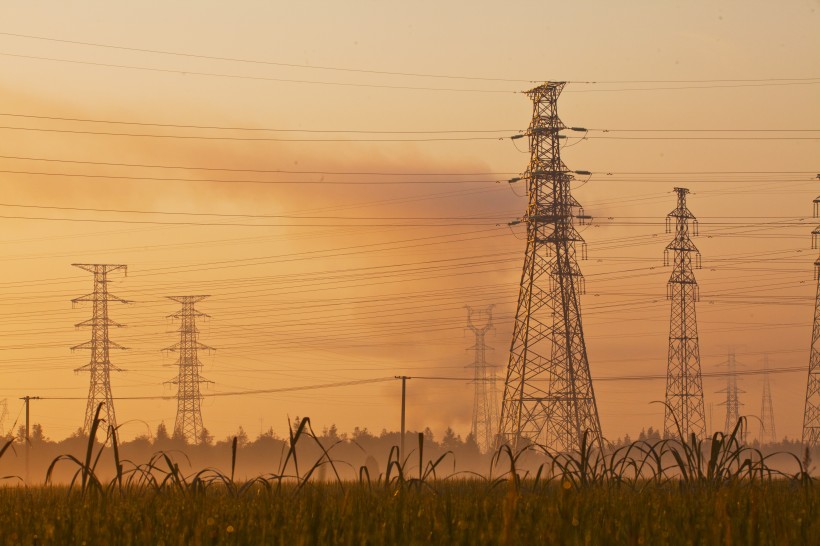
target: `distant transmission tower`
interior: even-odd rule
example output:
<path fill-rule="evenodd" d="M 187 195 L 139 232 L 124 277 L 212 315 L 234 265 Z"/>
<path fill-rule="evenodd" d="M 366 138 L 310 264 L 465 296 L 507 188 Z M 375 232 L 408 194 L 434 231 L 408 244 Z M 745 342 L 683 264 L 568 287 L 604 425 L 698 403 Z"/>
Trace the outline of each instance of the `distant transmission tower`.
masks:
<path fill-rule="evenodd" d="M 768 355 L 764 355 L 764 362 L 763 389 L 760 418 L 761 420 L 759 434 L 759 440 L 761 444 L 766 443 L 773 443 L 777 441 L 774 415 L 769 373 L 769 368 Z"/>
<path fill-rule="evenodd" d="M 495 428 L 498 422 L 498 412 L 495 381 L 496 377 L 494 366 L 487 365 L 486 356 L 487 347 L 485 338 L 487 333 L 493 328 L 492 304 L 483 310 L 477 311 L 467 305 L 468 319 L 467 328 L 475 334 L 475 343 L 469 350 L 474 351 L 474 361 L 469 367 L 473 367 L 474 375 L 474 401 L 471 432 L 480 450 L 486 452 L 493 449 L 496 437 Z M 484 324 L 479 327 L 474 322 L 474 317 L 484 318 Z"/>
<path fill-rule="evenodd" d="M 6 422 L 8 418 L 8 412 L 7 399 L 2 399 L 0 402 L 0 440 L 6 436 Z M 10 436 L 13 431 L 9 431 Z"/>
<path fill-rule="evenodd" d="M 726 400 L 721 405 L 726 405 L 726 414 L 724 428 L 725 433 L 731 432 L 736 425 L 740 417 L 739 410 L 743 404 L 739 401 L 739 394 L 746 392 L 738 388 L 737 380 L 736 359 L 734 351 L 730 351 L 728 357 L 727 388 L 717 392 L 726 394 Z"/>
<path fill-rule="evenodd" d="M 665 438 L 677 435 L 679 426 L 683 439 L 688 439 L 693 432 L 699 439 L 705 436 L 705 415 L 696 314 L 696 303 L 699 299 L 698 286 L 693 269 L 700 267 L 700 253 L 690 238 L 690 221 L 692 226 L 692 235 L 697 235 L 697 220 L 687 207 L 686 196 L 690 191 L 685 188 L 674 188 L 677 195 L 677 206 L 667 217 L 667 231 L 671 231 L 673 221 L 675 225 L 675 238 L 665 249 L 664 262 L 668 266 L 671 253 L 673 270 L 667 285 L 667 297 L 671 302 L 664 429 Z"/>
<path fill-rule="evenodd" d="M 528 132 L 531 158 L 525 177 L 528 182 L 528 207 L 523 220 L 527 226 L 527 241 L 500 419 L 500 441 L 516 446 L 526 442 L 538 444 L 553 450 L 570 451 L 580 447 L 582 437 L 588 432 L 590 441 L 602 441 L 600 423 L 590 373 L 581 320 L 580 296 L 583 292 L 583 277 L 576 261 L 575 242 L 584 243 L 574 224 L 575 216 L 584 219 L 582 208 L 571 194 L 571 173 L 560 158 L 560 131 L 566 128 L 557 115 L 557 99 L 566 83 L 550 81 L 526 92 L 533 102 L 533 114 Z"/>
<path fill-rule="evenodd" d="M 804 415 L 802 440 L 804 445 L 808 447 L 815 447 L 820 439 L 820 257 L 815 261 L 814 276 L 817 284 L 811 345 Z M 812 238 L 813 248 L 818 248 L 820 240 L 820 225 L 812 231 Z M 814 217 L 818 217 L 820 212 L 820 196 L 814 199 Z"/>
<path fill-rule="evenodd" d="M 198 341 L 198 331 L 196 327 L 196 317 L 209 317 L 195 309 L 195 304 L 210 296 L 204 295 L 193 296 L 173 296 L 167 298 L 182 304 L 181 311 L 168 316 L 180 320 L 180 341 L 166 349 L 178 353 L 178 377 L 168 382 L 178 385 L 177 399 L 178 403 L 175 426 L 175 432 L 184 436 L 189 443 L 199 443 L 203 427 L 201 408 L 201 401 L 200 384 L 208 381 L 200 376 L 201 363 L 198 358 L 198 350 L 212 350 Z"/>
<path fill-rule="evenodd" d="M 109 326 L 119 327 L 124 326 L 111 320 L 108 315 L 108 301 L 128 302 L 108 292 L 108 274 L 119 269 L 127 272 L 127 265 L 97 264 L 71 264 L 74 266 L 90 272 L 94 275 L 94 289 L 92 293 L 72 300 L 72 304 L 90 301 L 93 305 L 92 319 L 76 324 L 77 327 L 90 327 L 92 331 L 91 340 L 71 348 L 72 350 L 87 349 L 91 350 L 91 360 L 88 364 L 74 371 L 90 371 L 90 385 L 83 429 L 86 433 L 90 431 L 97 405 L 103 402 L 103 410 L 101 414 L 106 420 L 106 425 L 115 427 L 117 426 L 110 384 L 110 371 L 121 371 L 110 363 L 109 352 L 111 348 L 126 349 L 109 339 Z"/>

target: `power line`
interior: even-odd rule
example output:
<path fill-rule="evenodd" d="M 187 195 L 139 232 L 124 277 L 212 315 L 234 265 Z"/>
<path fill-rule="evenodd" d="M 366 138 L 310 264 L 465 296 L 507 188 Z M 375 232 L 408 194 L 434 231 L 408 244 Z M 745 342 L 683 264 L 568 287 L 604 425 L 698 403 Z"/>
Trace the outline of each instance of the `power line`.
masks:
<path fill-rule="evenodd" d="M 0 35 L 29 39 L 128 51 L 221 61 L 321 70 L 374 74 L 382 75 L 432 78 L 506 82 L 521 83 L 536 83 L 544 80 L 544 78 L 526 79 L 519 79 L 426 73 L 420 72 L 389 71 L 321 65 L 310 65 L 306 64 L 222 56 L 216 56 L 186 52 L 180 52 L 156 49 L 142 48 L 95 42 L 90 42 L 18 33 L 0 32 Z M 583 85 L 614 84 L 648 84 L 671 83 L 739 83 L 762 82 L 794 82 L 820 80 L 819 77 L 785 78 L 723 79 L 669 80 L 620 80 L 568 81 L 567 83 Z"/>
<path fill-rule="evenodd" d="M 475 93 L 504 94 L 519 93 L 515 90 L 502 90 L 432 87 L 428 86 L 417 86 L 339 82 L 258 76 L 231 74 L 174 69 L 165 69 L 154 67 L 83 61 L 79 60 L 0 52 L 0 56 L 42 61 L 66 63 L 80 65 L 154 72 L 180 75 L 238 79 L 243 80 L 322 85 L 358 88 L 365 88 L 422 91 L 449 92 L 468 92 Z"/>
<path fill-rule="evenodd" d="M 819 132 L 820 129 L 752 129 L 748 128 L 740 129 L 711 128 L 707 129 L 649 129 L 645 128 L 641 129 L 590 129 L 586 131 L 605 132 L 603 133 L 614 132 Z M 6 114 L 0 114 L 1 115 L 8 115 Z"/>
<path fill-rule="evenodd" d="M 202 216 L 256 218 L 303 219 L 361 220 L 440 220 L 444 221 L 457 220 L 506 220 L 509 216 L 488 217 L 484 216 L 458 217 L 402 217 L 390 216 L 368 217 L 332 216 L 324 215 L 320 216 L 284 214 L 286 215 L 239 214 L 207 213 L 172 211 L 151 211 L 131 209 L 112 209 L 58 206 L 32 205 L 0 203 L 0 207 L 7 207 L 37 209 L 111 213 L 130 214 L 146 214 L 192 216 Z"/>
<path fill-rule="evenodd" d="M 797 366 L 790 366 L 786 367 L 765 368 L 731 372 L 727 371 L 703 372 L 701 377 L 720 378 L 725 378 L 731 376 L 733 372 L 737 376 L 753 376 L 764 375 L 768 373 L 790 373 L 805 372 L 805 367 Z M 666 380 L 666 374 L 637 374 L 635 375 L 601 376 L 593 376 L 594 381 L 614 382 L 623 381 L 625 382 Z M 415 376 L 414 374 L 413 379 L 428 380 L 457 381 L 470 382 L 474 379 L 467 377 L 435 376 Z"/>
<path fill-rule="evenodd" d="M 180 75 L 238 79 L 243 80 L 321 85 L 362 88 L 444 92 L 462 92 L 496 94 L 523 93 L 518 90 L 508 90 L 419 86 L 341 82 L 271 77 L 196 71 L 185 69 L 165 69 L 156 67 L 98 62 L 61 58 L 0 52 L 0 56 L 24 59 L 89 66 L 144 71 Z M 573 93 L 687 90 L 726 88 L 741 88 L 783 86 L 812 85 L 820 84 L 820 78 L 803 78 L 805 79 L 783 80 L 766 79 L 758 80 L 741 80 L 755 83 L 737 83 L 698 85 L 598 89 L 573 89 L 566 92 Z M 595 84 L 599 82 L 563 82 L 570 83 Z M 703 80 L 696 83 L 706 83 L 719 80 Z"/>
<path fill-rule="evenodd" d="M 777 82 L 770 80 L 761 80 L 765 83 L 739 83 L 735 84 L 701 85 L 674 86 L 656 87 L 623 88 L 609 89 L 573 89 L 566 92 L 571 93 L 619 92 L 650 91 L 685 90 L 710 89 L 745 88 L 762 87 L 770 87 L 808 85 L 816 85 L 820 84 L 820 78 L 811 78 L 810 81 L 799 81 Z"/>
<path fill-rule="evenodd" d="M 517 172 L 409 172 L 385 171 L 335 171 L 313 170 L 269 169 L 244 169 L 209 167 L 190 165 L 170 165 L 115 162 L 106 162 L 57 158 L 0 155 L 0 159 L 9 159 L 16 160 L 111 166 L 134 167 L 160 169 L 199 170 L 210 171 L 291 174 L 340 175 L 363 176 L 481 176 L 496 175 L 503 176 L 521 174 Z M 630 175 L 667 175 L 671 176 L 704 175 L 723 175 L 734 174 L 738 175 L 785 174 L 805 174 L 815 176 L 817 171 L 806 170 L 802 171 L 608 171 L 602 170 L 591 174 L 599 174 L 609 176 Z"/>
<path fill-rule="evenodd" d="M 177 52 L 164 50 L 132 47 L 118 45 L 79 41 L 32 35 L 4 32 L 0 32 L 1 35 L 37 40 L 121 50 L 181 57 L 254 64 L 320 70 L 385 75 L 465 80 L 510 82 L 521 83 L 533 83 L 529 80 L 489 77 L 482 77 L 458 75 L 448 75 L 413 72 L 403 72 L 328 66 L 281 62 L 233 57 L 215 56 L 185 52 Z"/>
<path fill-rule="evenodd" d="M 127 180 L 141 180 L 153 182 L 185 182 L 231 184 L 286 185 L 379 185 L 387 186 L 394 185 L 441 185 L 498 184 L 506 181 L 498 179 L 482 179 L 472 180 L 458 179 L 430 180 L 302 180 L 271 180 L 167 177 L 102 174 L 32 171 L 11 170 L 0 170 L 0 173 L 33 176 L 96 179 Z M 641 179 L 627 180 L 619 179 L 612 182 L 657 183 L 668 183 L 674 181 L 666 180 L 651 180 Z M 732 180 L 707 180 L 703 182 L 732 184 L 741 183 L 746 183 L 750 181 Z M 780 180 L 766 180 L 773 182 L 811 182 L 811 179 L 782 179 Z M 427 176 L 446 176 L 441 174 Z M 602 179 L 601 182 L 606 182 L 611 180 Z M 405 174 L 396 176 L 409 176 Z"/>
<path fill-rule="evenodd" d="M 273 394 L 341 387 L 396 381 L 394 376 L 330 383 L 268 389 L 258 389 L 204 393 L 200 396 L 210 398 Z M 622 381 L 626 382 L 643 381 L 665 380 L 667 376 L 658 374 L 643 374 L 639 375 L 601 376 L 594 376 L 594 381 Z M 804 372 L 804 367 L 795 366 L 764 369 L 741 370 L 734 373 L 738 376 L 755 376 L 770 373 L 774 374 Z M 457 381 L 471 384 L 474 378 L 468 377 L 438 376 L 421 376 L 413 375 L 412 379 L 443 381 Z M 176 400 L 176 396 L 159 396 L 127 396 L 113 397 L 112 400 L 164 400 L 169 401 Z M 63 401 L 74 400 L 86 400 L 86 397 L 40 397 L 41 400 Z M 704 377 L 724 378 L 730 375 L 730 372 L 716 371 L 718 372 L 703 372 Z"/>
<path fill-rule="evenodd" d="M 761 137 L 736 137 L 738 136 L 726 137 L 692 136 L 693 137 L 679 136 L 662 137 L 664 136 L 644 137 L 616 136 L 590 136 L 581 138 L 585 140 L 590 139 L 623 140 L 700 140 L 713 141 L 722 140 L 741 141 L 759 141 L 782 140 L 786 141 L 797 140 L 820 140 L 820 137 L 797 137 L 783 136 Z M 475 139 L 481 138 L 477 136 Z"/>
<path fill-rule="evenodd" d="M 471 130 L 465 129 L 451 130 L 383 130 L 341 129 L 307 129 L 205 125 L 131 121 L 123 120 L 52 116 L 4 112 L 0 112 L 0 116 L 42 120 L 76 122 L 102 124 L 129 125 L 144 127 L 157 127 L 228 131 L 312 133 L 388 134 L 458 134 L 481 133 L 520 133 L 519 129 L 479 129 Z M 763 129 L 745 128 L 736 129 L 716 128 L 695 128 L 677 129 L 661 128 L 657 129 L 647 128 L 635 128 L 631 129 L 617 128 L 589 128 L 584 131 L 605 133 L 618 132 L 777 132 L 820 132 L 820 129 L 777 129 L 767 128 Z"/>
<path fill-rule="evenodd" d="M 107 124 L 129 125 L 155 127 L 236 131 L 263 132 L 325 133 L 381 134 L 432 134 L 495 133 L 515 133 L 519 129 L 469 130 L 416 130 L 412 131 L 404 130 L 355 130 L 351 129 L 339 130 L 311 129 L 248 127 L 204 125 L 194 125 L 116 120 L 106 120 L 86 118 L 63 117 L 0 112 L 0 116 L 47 120 Z"/>
<path fill-rule="evenodd" d="M 26 127 L 0 126 L 4 130 L 26 131 L 103 136 L 192 140 L 226 141 L 265 142 L 324 143 L 348 143 L 358 142 L 375 143 L 382 142 L 386 143 L 405 142 L 442 142 L 489 141 L 501 141 L 511 139 L 511 136 L 434 137 L 414 138 L 298 138 L 222 136 L 133 133 L 118 132 Z M 820 140 L 820 137 L 798 137 L 782 136 L 760 137 L 743 137 L 675 136 L 665 137 L 661 136 L 649 137 L 609 136 L 586 136 L 577 138 L 584 140 L 602 139 L 607 140 L 735 140 L 739 141 L 754 140 Z"/>
<path fill-rule="evenodd" d="M 209 398 L 253 395 L 270 394 L 341 387 L 395 381 L 395 377 L 382 377 L 377 378 L 311 385 L 270 389 L 258 389 L 250 390 L 203 393 L 199 396 Z M 113 400 L 177 400 L 176 394 L 173 396 L 146 396 L 114 397 Z M 86 398 L 76 397 L 43 397 L 42 400 L 83 400 Z"/>
<path fill-rule="evenodd" d="M 332 228 L 347 227 L 455 227 L 462 226 L 467 227 L 501 225 L 497 222 L 468 222 L 426 223 L 376 223 L 342 224 L 313 223 L 309 224 L 265 223 L 217 222 L 170 222 L 154 220 L 130 220 L 108 219 L 48 217 L 5 215 L 0 215 L 1 219 L 31 220 L 38 221 L 52 221 L 90 223 L 104 223 L 150 225 L 165 225 L 217 227 L 221 226 L 226 227 L 328 227 Z"/>
<path fill-rule="evenodd" d="M 128 133 L 47 128 L 0 126 L 0 129 L 9 130 L 91 135 L 104 136 L 138 137 L 172 139 L 195 140 L 207 140 L 265 142 L 333 143 L 352 142 L 365 142 L 369 143 L 384 142 L 435 142 L 458 141 L 492 141 L 503 140 L 509 137 L 480 136 L 466 137 L 436 137 L 414 138 L 350 138 L 346 139 L 334 138 L 280 138 L 258 137 L 221 136 L 185 135 Z M 591 138 L 610 138 L 608 137 L 587 137 Z"/>

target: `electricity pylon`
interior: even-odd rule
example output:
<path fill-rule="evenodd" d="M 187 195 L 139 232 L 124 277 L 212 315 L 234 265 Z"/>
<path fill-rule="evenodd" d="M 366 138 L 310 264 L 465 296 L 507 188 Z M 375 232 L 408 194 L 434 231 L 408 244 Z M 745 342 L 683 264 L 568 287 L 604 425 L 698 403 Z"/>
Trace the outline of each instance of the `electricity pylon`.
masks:
<path fill-rule="evenodd" d="M 474 362 L 467 367 L 472 367 L 474 372 L 474 398 L 471 433 L 481 452 L 486 452 L 493 449 L 496 436 L 495 430 L 498 420 L 498 411 L 495 381 L 496 377 L 494 366 L 487 365 L 486 356 L 486 335 L 493 327 L 492 304 L 483 310 L 476 311 L 471 306 L 466 306 L 468 317 L 467 329 L 473 332 L 475 337 L 475 344 L 467 350 L 474 351 Z M 474 322 L 474 317 L 483 318 L 485 323 L 481 326 L 477 326 Z"/>
<path fill-rule="evenodd" d="M 734 351 L 730 350 L 728 357 L 727 387 L 717 393 L 726 393 L 726 400 L 720 404 L 726 406 L 726 413 L 724 427 L 724 431 L 728 434 L 734 429 L 740 417 L 739 408 L 744 405 L 739 399 L 739 394 L 746 392 L 738 388 L 736 369 L 736 359 Z"/>
<path fill-rule="evenodd" d="M 178 385 L 177 397 L 178 405 L 174 430 L 176 434 L 183 436 L 187 442 L 196 443 L 200 441 L 203 425 L 201 410 L 201 401 L 200 384 L 210 382 L 200 376 L 201 363 L 198 358 L 198 350 L 213 350 L 198 341 L 198 331 L 196 324 L 196 317 L 208 317 L 208 315 L 195 309 L 195 304 L 210 296 L 204 295 L 193 296 L 172 296 L 167 298 L 182 304 L 181 311 L 168 316 L 180 320 L 180 341 L 165 350 L 178 352 L 178 377 L 168 382 Z"/>
<path fill-rule="evenodd" d="M 814 262 L 814 278 L 817 283 L 814 316 L 807 383 L 806 400 L 805 399 L 802 441 L 804 445 L 811 448 L 815 447 L 820 439 L 820 257 Z M 812 248 L 818 248 L 820 239 L 820 225 L 812 231 Z M 814 199 L 814 217 L 818 217 L 820 210 L 820 196 Z"/>
<path fill-rule="evenodd" d="M 760 419 L 759 440 L 761 444 L 766 443 L 773 443 L 777 441 L 774 415 L 769 373 L 769 368 L 768 355 L 764 355 L 763 389 Z"/>
<path fill-rule="evenodd" d="M 8 417 L 8 412 L 7 399 L 2 399 L 0 402 L 0 439 L 7 437 L 6 436 L 6 421 Z M 10 436 L 13 431 L 10 431 L 9 434 Z"/>
<path fill-rule="evenodd" d="M 673 269 L 667 285 L 667 297 L 671 302 L 666 391 L 665 399 L 666 403 L 664 426 L 664 437 L 672 437 L 680 433 L 685 441 L 693 432 L 699 439 L 705 436 L 705 415 L 696 314 L 696 303 L 699 298 L 698 285 L 693 270 L 700 267 L 700 253 L 690 238 L 690 221 L 692 230 L 691 235 L 697 235 L 697 220 L 687 207 L 686 197 L 690 190 L 684 188 L 673 188 L 677 195 L 677 207 L 667 215 L 667 233 L 671 230 L 674 221 L 675 237 L 665 250 L 664 257 L 665 266 L 669 264 L 671 253 Z"/>
<path fill-rule="evenodd" d="M 584 435 L 589 434 L 589 442 L 602 442 L 600 423 L 590 373 L 581 320 L 580 296 L 583 292 L 583 277 L 576 261 L 575 242 L 584 243 L 574 224 L 575 218 L 584 219 L 582 208 L 571 194 L 571 172 L 560 158 L 560 131 L 567 128 L 558 117 L 557 101 L 565 82 L 547 82 L 526 92 L 533 102 L 533 114 L 528 133 L 531 158 L 526 174 L 529 203 L 523 221 L 527 226 L 527 241 L 500 418 L 499 441 L 515 447 L 529 442 L 552 450 L 570 451 L 579 449 Z"/>
<path fill-rule="evenodd" d="M 74 325 L 78 327 L 90 327 L 92 331 L 91 340 L 71 348 L 71 350 L 88 349 L 92 352 L 89 364 L 76 369 L 75 372 L 88 370 L 90 374 L 90 385 L 83 429 L 85 433 L 89 432 L 99 403 L 103 403 L 103 415 L 107 426 L 116 428 L 117 424 L 114 408 L 110 382 L 110 371 L 122 371 L 111 365 L 109 352 L 111 348 L 126 349 L 121 345 L 109 340 L 109 327 L 122 327 L 123 325 L 111 320 L 108 315 L 108 301 L 114 301 L 125 303 L 129 302 L 108 292 L 108 274 L 121 269 L 127 274 L 127 265 L 99 264 L 71 264 L 74 266 L 92 273 L 94 277 L 94 289 L 92 293 L 72 300 L 72 304 L 83 302 L 91 302 L 93 306 L 92 318 Z"/>

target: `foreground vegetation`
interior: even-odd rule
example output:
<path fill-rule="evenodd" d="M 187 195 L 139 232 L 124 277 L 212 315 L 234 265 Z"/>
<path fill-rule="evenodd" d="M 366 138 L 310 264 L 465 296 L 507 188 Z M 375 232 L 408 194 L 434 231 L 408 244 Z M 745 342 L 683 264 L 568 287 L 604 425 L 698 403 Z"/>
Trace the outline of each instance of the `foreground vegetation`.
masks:
<path fill-rule="evenodd" d="M 291 485 L 271 494 L 262 489 L 237 497 L 222 487 L 195 496 L 173 489 L 161 493 L 148 489 L 110 496 L 71 494 L 64 488 L 0 489 L 0 543 L 7 544 L 340 544 L 374 545 L 447 544 L 614 544 L 680 545 L 697 544 L 817 544 L 820 530 L 817 489 L 797 487 L 789 482 L 734 484 L 719 488 L 701 486 L 682 488 L 676 483 L 642 488 L 595 486 L 577 489 L 556 483 L 536 487 L 524 481 L 520 490 L 508 486 L 490 487 L 478 480 L 455 480 L 422 487 L 391 489 L 355 484 L 342 488 L 334 484 L 322 483 L 299 489 Z"/>
<path fill-rule="evenodd" d="M 372 476 L 367 466 L 359 466 L 356 480 L 342 480 L 339 471 L 345 463 L 334 458 L 332 445 L 324 445 L 305 418 L 292 429 L 277 468 L 251 480 L 236 480 L 237 440 L 232 441 L 230 472 L 209 468 L 186 472 L 179 466 L 179 454 L 159 452 L 143 463 L 121 459 L 115 430 L 109 428 L 105 443 L 93 442 L 101 422 L 96 419 L 83 457 L 68 455 L 55 458 L 48 469 L 45 487 L 7 487 L 0 489 L 0 544 L 355 544 L 359 545 L 448 544 L 645 544 L 650 545 L 741 544 L 819 544 L 820 492 L 810 475 L 808 452 L 803 460 L 794 459 L 798 471 L 791 474 L 772 468 L 766 455 L 741 443 L 743 422 L 728 436 L 718 432 L 706 442 L 696 438 L 636 442 L 620 448 L 603 450 L 585 441 L 577 453 L 551 454 L 540 448 L 515 451 L 504 445 L 495 454 L 487 474 L 447 472 L 449 453 L 426 458 L 423 433 L 409 456 L 400 459 L 397 447 L 390 450 L 386 471 Z M 112 453 L 113 477 L 102 479 L 99 466 L 104 449 Z M 68 485 L 51 485 L 58 466 L 71 475 Z M 299 461 L 307 443 L 319 457 Z M 526 458 L 536 451 L 541 455 L 526 465 Z"/>

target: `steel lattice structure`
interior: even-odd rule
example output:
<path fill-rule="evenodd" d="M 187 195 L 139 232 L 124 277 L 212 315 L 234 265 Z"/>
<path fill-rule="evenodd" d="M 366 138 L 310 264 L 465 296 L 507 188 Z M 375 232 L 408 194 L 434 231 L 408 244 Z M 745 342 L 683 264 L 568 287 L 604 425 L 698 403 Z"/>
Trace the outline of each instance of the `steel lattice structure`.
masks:
<path fill-rule="evenodd" d="M 71 264 L 74 266 L 92 273 L 94 277 L 94 289 L 92 293 L 72 300 L 72 304 L 89 301 L 93 306 L 92 318 L 74 326 L 79 327 L 90 327 L 92 331 L 91 340 L 71 348 L 72 350 L 87 349 L 91 351 L 90 363 L 74 371 L 90 371 L 90 384 L 83 429 L 87 434 L 90 430 L 98 404 L 103 403 L 102 415 L 108 425 L 116 428 L 117 424 L 110 382 L 110 371 L 121 371 L 110 363 L 110 348 L 126 349 L 109 339 L 109 327 L 122 327 L 123 325 L 111 320 L 108 315 L 108 301 L 127 303 L 127 301 L 108 292 L 109 273 L 119 270 L 127 271 L 127 265 L 101 264 Z"/>
<path fill-rule="evenodd" d="M 583 211 L 570 192 L 571 173 L 560 158 L 560 131 L 567 128 L 558 117 L 557 101 L 565 82 L 547 82 L 526 92 L 533 102 L 533 114 L 528 132 L 531 157 L 525 177 L 528 183 L 528 207 L 523 220 L 527 227 L 527 241 L 500 418 L 499 440 L 515 447 L 528 442 L 559 451 L 578 450 L 584 435 L 588 433 L 591 441 L 602 441 L 600 423 L 590 373 L 581 320 L 580 296 L 583 292 L 583 277 L 576 261 L 576 243 L 584 243 L 574 224 L 576 216 L 583 219 Z"/>
<path fill-rule="evenodd" d="M 172 296 L 167 298 L 182 304 L 181 311 L 168 316 L 180 320 L 180 341 L 166 349 L 178 353 L 178 376 L 169 383 L 178 385 L 177 397 L 178 405 L 174 430 L 176 435 L 182 435 L 188 443 L 199 443 L 202 435 L 203 425 L 201 410 L 201 399 L 200 384 L 209 382 L 199 375 L 202 365 L 198 357 L 198 350 L 213 350 L 198 341 L 198 331 L 196 324 L 196 317 L 208 317 L 208 315 L 197 310 L 194 305 L 210 296 L 204 295 L 194 295 L 192 296 Z"/>
<path fill-rule="evenodd" d="M 804 414 L 802 439 L 804 446 L 815 447 L 820 439 L 820 256 L 815 262 L 814 276 L 817 283 L 814 316 L 807 383 L 807 387 Z M 813 230 L 812 237 L 813 248 L 817 248 L 820 237 L 820 225 Z M 820 210 L 820 196 L 814 200 L 814 216 L 818 217 Z"/>
<path fill-rule="evenodd" d="M 699 438 L 704 438 L 706 426 L 696 313 L 696 303 L 699 298 L 699 287 L 693 271 L 700 267 L 700 254 L 690 237 L 690 223 L 692 235 L 697 235 L 697 220 L 687 207 L 686 197 L 690 190 L 684 188 L 673 188 L 677 195 L 677 207 L 667 215 L 667 232 L 670 232 L 674 223 L 675 236 L 664 251 L 664 263 L 669 266 L 670 254 L 673 268 L 667 287 L 667 297 L 671 302 L 666 389 L 665 400 L 666 404 L 664 426 L 664 436 L 671 437 L 680 434 L 685 440 L 693 433 Z"/>
<path fill-rule="evenodd" d="M 763 388 L 760 419 L 759 440 L 761 444 L 766 443 L 773 443 L 777 441 L 775 422 L 770 381 L 768 355 L 764 355 L 764 362 Z"/>
<path fill-rule="evenodd" d="M 6 429 L 6 421 L 8 417 L 7 399 L 2 399 L 0 402 L 0 438 L 3 438 L 7 436 Z M 8 436 L 12 436 L 14 432 L 13 430 L 8 431 Z"/>
<path fill-rule="evenodd" d="M 728 434 L 733 430 L 740 418 L 739 410 L 744 404 L 740 402 L 739 394 L 746 392 L 739 389 L 738 384 L 736 371 L 737 367 L 735 354 L 734 351 L 730 351 L 728 357 L 727 388 L 717 392 L 726 394 L 726 400 L 720 404 L 726 406 L 726 412 L 724 426 L 724 431 Z"/>
<path fill-rule="evenodd" d="M 486 452 L 494 448 L 496 436 L 495 428 L 498 422 L 498 410 L 495 381 L 496 377 L 494 366 L 488 365 L 486 358 L 486 335 L 493 327 L 492 304 L 483 310 L 476 311 L 470 306 L 466 307 L 468 315 L 468 323 L 467 328 L 475 335 L 475 344 L 467 350 L 474 351 L 474 362 L 467 367 L 473 367 L 474 398 L 471 433 L 480 450 Z M 475 317 L 483 318 L 484 322 L 483 326 L 477 326 L 474 321 Z"/>

